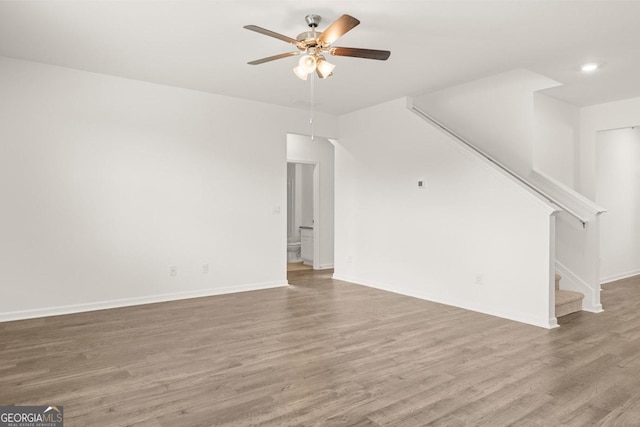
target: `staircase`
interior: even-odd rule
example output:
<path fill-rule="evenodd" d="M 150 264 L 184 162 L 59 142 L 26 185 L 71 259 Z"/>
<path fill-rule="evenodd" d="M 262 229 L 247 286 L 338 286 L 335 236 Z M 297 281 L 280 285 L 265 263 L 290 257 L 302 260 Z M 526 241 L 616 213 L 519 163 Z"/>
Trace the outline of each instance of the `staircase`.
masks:
<path fill-rule="evenodd" d="M 582 293 L 564 290 L 560 290 L 559 285 L 561 278 L 560 274 L 555 274 L 555 316 L 558 318 L 582 310 L 582 301 L 584 297 Z"/>

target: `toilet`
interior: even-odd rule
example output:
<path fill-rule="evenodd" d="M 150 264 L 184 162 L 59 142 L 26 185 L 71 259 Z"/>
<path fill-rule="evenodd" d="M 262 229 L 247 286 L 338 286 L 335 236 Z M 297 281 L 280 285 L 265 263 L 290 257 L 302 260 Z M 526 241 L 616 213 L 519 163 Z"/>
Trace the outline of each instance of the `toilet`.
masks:
<path fill-rule="evenodd" d="M 301 242 L 288 242 L 287 245 L 287 262 L 300 262 L 301 260 Z"/>

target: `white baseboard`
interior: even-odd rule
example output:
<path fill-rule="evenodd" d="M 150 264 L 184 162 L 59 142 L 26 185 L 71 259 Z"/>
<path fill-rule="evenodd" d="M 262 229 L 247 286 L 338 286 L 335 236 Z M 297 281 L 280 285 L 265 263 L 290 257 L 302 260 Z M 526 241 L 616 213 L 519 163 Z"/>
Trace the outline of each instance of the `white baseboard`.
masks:
<path fill-rule="evenodd" d="M 334 275 L 334 279 L 378 289 L 385 291 L 412 297 L 428 301 L 456 307 L 518 322 L 543 328 L 550 329 L 557 327 L 557 322 L 554 317 L 545 322 L 520 313 L 497 311 L 489 311 L 482 307 L 472 304 L 434 297 L 426 293 L 405 289 L 387 284 L 379 283 L 365 279 L 361 279 L 349 276 Z"/>
<path fill-rule="evenodd" d="M 225 294 L 284 287 L 288 285 L 286 281 L 274 281 L 254 284 L 249 284 L 218 288 L 205 289 L 194 291 L 153 295 L 88 303 L 19 311 L 0 313 L 0 323 L 12 321 L 69 314 L 123 307 L 140 305 L 179 300 L 212 296 Z"/>
<path fill-rule="evenodd" d="M 634 271 L 613 275 L 603 278 L 600 279 L 600 283 L 603 284 L 612 282 L 640 275 L 640 270 L 636 270 Z"/>
<path fill-rule="evenodd" d="M 332 264 L 324 264 L 319 266 L 318 270 L 333 269 L 334 267 L 334 265 Z"/>
<path fill-rule="evenodd" d="M 601 304 L 598 304 L 592 307 L 583 307 L 583 309 L 581 310 L 594 313 L 599 313 L 604 312 L 604 310 Z"/>

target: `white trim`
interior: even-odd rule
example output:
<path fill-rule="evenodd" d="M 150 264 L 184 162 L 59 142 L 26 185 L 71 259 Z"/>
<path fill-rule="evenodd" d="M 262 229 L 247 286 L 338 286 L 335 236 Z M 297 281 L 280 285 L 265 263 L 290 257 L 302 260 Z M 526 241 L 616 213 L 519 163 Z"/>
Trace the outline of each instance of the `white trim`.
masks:
<path fill-rule="evenodd" d="M 530 172 L 529 177 L 532 181 L 541 186 L 547 191 L 549 191 L 551 186 L 551 192 L 555 192 L 554 196 L 558 198 L 558 189 L 562 194 L 561 199 L 565 200 L 568 198 L 574 205 L 578 204 L 578 210 L 582 211 L 586 211 L 588 215 L 599 215 L 608 211 L 607 210 L 573 189 L 541 171 L 535 169 Z"/>
<path fill-rule="evenodd" d="M 550 317 L 549 320 L 549 328 L 559 327 L 555 313 L 556 304 L 555 281 L 555 269 L 556 247 L 556 236 L 557 238 L 556 226 L 557 218 L 555 214 L 550 217 L 549 239 L 548 278 L 548 300 L 549 304 L 548 307 Z"/>
<path fill-rule="evenodd" d="M 334 268 L 334 264 L 321 264 L 318 269 L 321 270 L 329 269 L 333 269 Z"/>
<path fill-rule="evenodd" d="M 572 271 L 560 262 L 556 260 L 555 265 L 556 272 L 562 277 L 560 284 L 560 289 L 579 292 L 585 295 L 582 304 L 582 310 L 597 313 L 604 311 L 600 302 L 600 288 L 594 289 Z"/>
<path fill-rule="evenodd" d="M 629 272 L 623 273 L 613 275 L 603 278 L 600 279 L 600 283 L 603 284 L 612 282 L 640 275 L 640 270 L 637 270 Z"/>
<path fill-rule="evenodd" d="M 91 303 L 61 306 L 38 309 L 19 311 L 0 313 L 0 323 L 12 321 L 77 313 L 100 310 L 156 303 L 186 299 L 205 297 L 225 294 L 267 289 L 289 286 L 286 281 L 271 281 L 261 283 L 240 285 L 218 288 L 212 288 L 186 292 L 172 293 L 122 299 L 111 300 Z"/>
<path fill-rule="evenodd" d="M 322 228 L 321 215 L 321 199 L 320 195 L 321 169 L 321 164 L 319 160 L 315 165 L 313 173 L 313 217 L 313 223 L 314 227 L 313 232 L 314 242 L 313 269 L 320 269 L 320 263 L 321 245 L 325 242 L 321 242 L 321 234 L 320 232 Z"/>
<path fill-rule="evenodd" d="M 381 290 L 393 293 L 412 297 L 428 301 L 455 307 L 518 322 L 534 326 L 549 329 L 557 327 L 557 321 L 554 323 L 555 317 L 550 318 L 547 322 L 519 313 L 498 311 L 490 312 L 473 304 L 462 304 L 445 299 L 435 298 L 422 292 L 418 292 L 398 287 L 366 280 L 361 280 L 353 277 L 336 275 L 334 273 L 333 279 L 364 286 Z"/>

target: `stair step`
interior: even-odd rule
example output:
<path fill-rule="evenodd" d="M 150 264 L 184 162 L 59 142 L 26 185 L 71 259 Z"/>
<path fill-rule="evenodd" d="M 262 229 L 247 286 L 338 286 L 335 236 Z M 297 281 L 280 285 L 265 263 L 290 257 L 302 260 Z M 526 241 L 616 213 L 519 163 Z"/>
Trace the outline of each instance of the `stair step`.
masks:
<path fill-rule="evenodd" d="M 582 310 L 582 302 L 584 295 L 578 292 L 561 290 L 556 290 L 555 307 L 555 314 L 557 318 Z"/>

